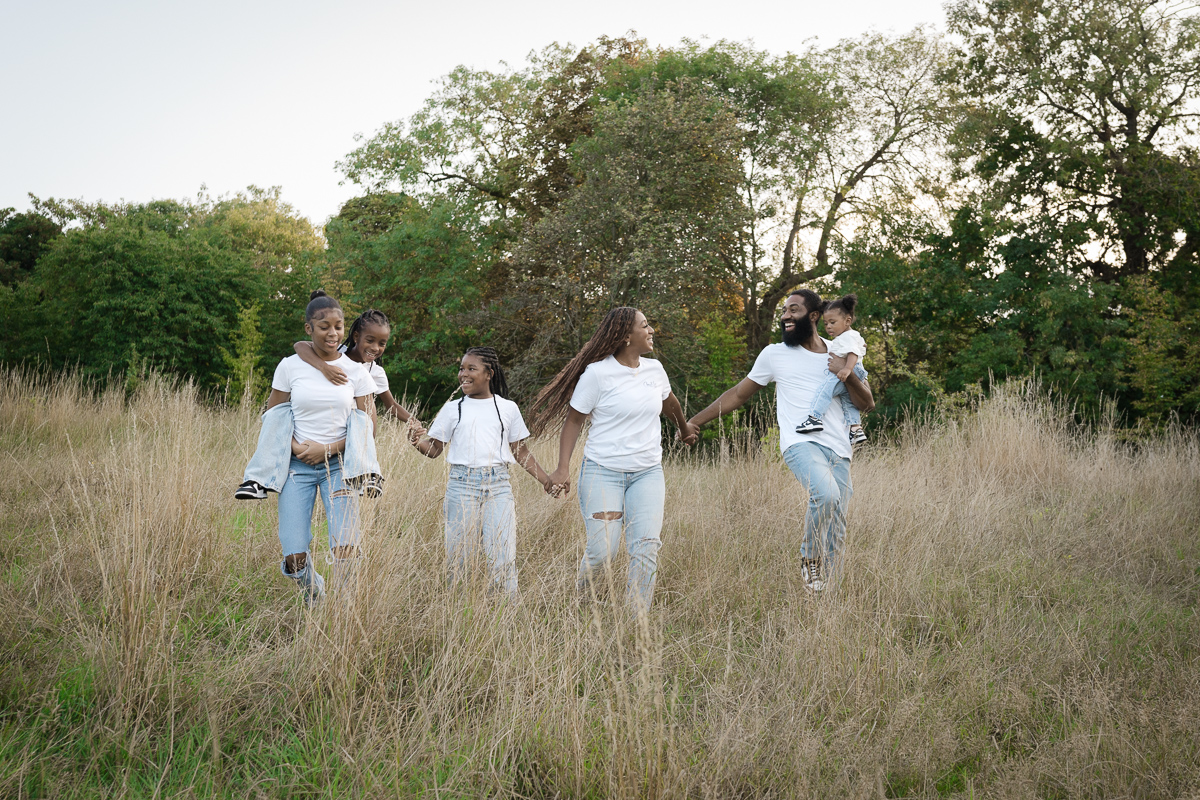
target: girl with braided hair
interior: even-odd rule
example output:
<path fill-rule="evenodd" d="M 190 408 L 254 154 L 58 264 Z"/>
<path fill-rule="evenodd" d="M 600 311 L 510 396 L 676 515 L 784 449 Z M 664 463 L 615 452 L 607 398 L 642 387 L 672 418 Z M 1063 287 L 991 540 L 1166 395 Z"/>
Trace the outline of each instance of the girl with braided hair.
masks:
<path fill-rule="evenodd" d="M 382 312 L 374 309 L 367 309 L 354 320 L 339 351 L 364 367 L 374 382 L 376 399 L 383 404 L 385 415 L 390 413 L 402 422 L 418 424 L 415 418 L 398 403 L 390 391 L 389 381 L 380 361 L 387 347 L 391 332 L 389 319 Z M 348 380 L 343 370 L 334 363 L 324 361 L 316 356 L 309 341 L 299 341 L 294 344 L 295 352 L 307 363 L 321 371 L 329 382 L 339 386 Z"/>
<path fill-rule="evenodd" d="M 476 559 L 482 545 L 494 588 L 512 596 L 517 592 L 515 507 L 507 465 L 517 463 L 539 481 L 547 492 L 557 496 L 547 475 L 523 442 L 530 435 L 517 405 L 505 397 L 509 391 L 497 352 L 489 347 L 472 347 L 462 357 L 458 375 L 462 398 L 448 401 L 438 413 L 424 440 L 419 429 L 410 429 L 409 438 L 414 447 L 430 458 L 436 458 L 445 451 L 450 470 L 444 502 L 445 540 L 450 585 L 462 579 L 467 562 Z"/>
<path fill-rule="evenodd" d="M 569 488 L 569 463 L 585 420 L 592 420 L 578 481 L 579 501 L 587 535 L 586 549 L 579 570 L 579 591 L 590 592 L 595 578 L 607 570 L 624 532 L 630 563 L 626 595 L 637 612 L 648 611 L 653 598 L 665 498 L 659 415 L 665 414 L 678 426 L 680 439 L 690 446 L 698 439 L 697 429 L 688 423 L 660 362 L 642 357 L 653 351 L 653 329 L 642 312 L 627 306 L 610 310 L 583 349 L 543 388 L 534 401 L 533 431 L 539 433 L 565 416 L 561 434 L 558 466 L 550 476 L 551 487 Z"/>

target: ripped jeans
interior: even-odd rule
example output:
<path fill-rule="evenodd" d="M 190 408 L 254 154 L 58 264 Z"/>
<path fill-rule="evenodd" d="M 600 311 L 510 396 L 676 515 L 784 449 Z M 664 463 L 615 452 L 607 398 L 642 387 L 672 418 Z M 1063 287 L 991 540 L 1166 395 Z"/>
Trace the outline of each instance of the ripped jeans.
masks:
<path fill-rule="evenodd" d="M 580 566 L 579 589 L 587 592 L 591 583 L 606 572 L 624 531 L 630 561 L 626 593 L 627 601 L 642 611 L 648 610 L 652 602 L 657 573 L 657 558 L 661 543 L 660 535 L 663 522 L 665 498 L 665 483 L 661 465 L 634 472 L 613 471 L 585 457 L 578 481 L 578 496 L 587 534 L 586 550 Z M 617 519 L 598 519 L 596 515 L 615 515 Z"/>
<path fill-rule="evenodd" d="M 328 521 L 329 542 L 331 549 L 342 546 L 358 546 L 360 537 L 357 492 L 342 481 L 342 458 L 336 455 L 326 463 L 313 466 L 293 457 L 290 462 L 286 479 L 279 493 L 278 507 L 279 539 L 284 556 L 309 552 L 312 536 L 312 521 L 316 496 L 320 494 Z"/>

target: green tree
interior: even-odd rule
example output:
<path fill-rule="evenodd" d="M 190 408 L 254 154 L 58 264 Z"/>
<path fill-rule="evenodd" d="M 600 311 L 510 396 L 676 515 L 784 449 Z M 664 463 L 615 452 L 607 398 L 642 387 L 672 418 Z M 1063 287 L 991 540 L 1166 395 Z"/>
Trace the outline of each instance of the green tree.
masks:
<path fill-rule="evenodd" d="M 54 220 L 35 211 L 19 213 L 12 208 L 0 209 L 0 285 L 12 287 L 31 275 L 38 259 L 62 233 L 62 226 Z"/>

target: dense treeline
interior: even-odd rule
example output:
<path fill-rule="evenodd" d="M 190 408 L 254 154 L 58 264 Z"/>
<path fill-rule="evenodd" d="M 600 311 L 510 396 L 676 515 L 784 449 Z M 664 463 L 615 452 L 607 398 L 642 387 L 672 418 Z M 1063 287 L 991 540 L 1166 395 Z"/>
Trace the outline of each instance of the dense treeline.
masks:
<path fill-rule="evenodd" d="M 393 318 L 393 337 L 386 364 L 394 386 L 431 400 L 450 391 L 456 358 L 468 344 L 491 344 L 505 355 L 518 399 L 525 399 L 565 362 L 612 304 L 639 305 L 658 326 L 659 356 L 693 409 L 738 378 L 775 331 L 778 302 L 798 285 L 858 294 L 872 380 L 884 419 L 908 404 L 949 403 L 1005 378 L 1037 373 L 1091 411 L 1114 398 L 1121 413 L 1153 424 L 1200 411 L 1200 156 L 1196 125 L 1200 79 L 1200 19 L 1192 10 L 1149 0 L 963 0 L 948 7 L 948 38 L 923 28 L 901 36 L 872 35 L 783 57 L 731 42 L 657 49 L 636 38 L 604 39 L 578 50 L 551 45 L 514 70 L 450 72 L 419 112 L 364 139 L 338 167 L 362 191 L 318 232 L 273 193 L 254 189 L 232 198 L 110 206 L 36 201 L 29 212 L 0 215 L 0 279 L 16 325 L 5 326 L 0 354 L 5 362 L 31 361 L 103 375 L 149 364 L 182 372 L 216 392 L 262 386 L 253 369 L 289 352 L 307 289 L 321 283 L 357 307 L 376 306 Z"/>

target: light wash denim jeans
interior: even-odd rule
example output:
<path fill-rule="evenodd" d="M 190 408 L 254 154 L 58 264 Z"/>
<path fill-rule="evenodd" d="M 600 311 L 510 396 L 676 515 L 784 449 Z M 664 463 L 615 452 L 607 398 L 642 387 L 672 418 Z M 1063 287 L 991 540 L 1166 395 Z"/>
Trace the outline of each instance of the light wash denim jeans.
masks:
<path fill-rule="evenodd" d="M 660 535 L 663 523 L 665 496 L 665 482 L 661 465 L 634 472 L 613 471 L 585 457 L 578 480 L 579 500 L 587 534 L 586 550 L 580 565 L 579 588 L 585 592 L 589 590 L 589 585 L 608 569 L 612 556 L 616 553 L 623 530 L 630 561 L 626 593 L 627 601 L 643 612 L 651 607 L 657 573 L 657 558 L 661 543 Z M 614 520 L 597 519 L 595 515 L 616 511 L 622 516 Z"/>
<path fill-rule="evenodd" d="M 846 531 L 846 511 L 853 493 L 850 469 L 850 459 L 838 456 L 830 449 L 814 442 L 800 442 L 789 447 L 783 454 L 785 462 L 810 495 L 805 516 L 801 553 L 802 558 L 822 559 L 828 576 L 835 574 L 839 562 Z"/>
<path fill-rule="evenodd" d="M 823 382 L 814 395 L 809 411 L 811 416 L 821 419 L 828 407 L 834 396 L 840 396 L 843 411 L 848 426 L 861 424 L 861 414 L 853 403 L 843 382 L 833 372 L 826 372 Z M 861 380 L 866 382 L 869 373 L 860 364 L 856 364 L 851 372 Z"/>
<path fill-rule="evenodd" d="M 318 492 L 324 505 L 328 524 L 329 544 L 331 548 L 358 545 L 361 533 L 358 512 L 358 496 L 356 491 L 346 486 L 342 478 L 341 457 L 333 457 L 327 462 L 312 467 L 297 458 L 291 458 L 287 479 L 280 492 L 278 508 L 279 538 L 284 556 L 309 552 L 312 536 L 312 518 Z"/>
<path fill-rule="evenodd" d="M 243 481 L 253 480 L 271 491 L 280 492 L 288 476 L 292 459 L 291 444 L 293 436 L 294 420 L 290 402 L 284 402 L 269 409 L 262 415 L 262 424 L 256 449 L 244 472 Z M 381 475 L 370 417 L 363 410 L 355 408 L 348 419 L 346 444 L 341 466 L 346 484 L 357 487 L 368 474 Z"/>
<path fill-rule="evenodd" d="M 465 576 L 467 565 L 477 560 L 481 549 L 486 559 L 494 590 L 514 596 L 518 587 L 515 559 L 516 551 L 516 520 L 514 500 L 507 467 L 472 468 L 461 465 L 451 465 L 444 502 L 445 538 L 449 581 L 452 586 Z"/>

